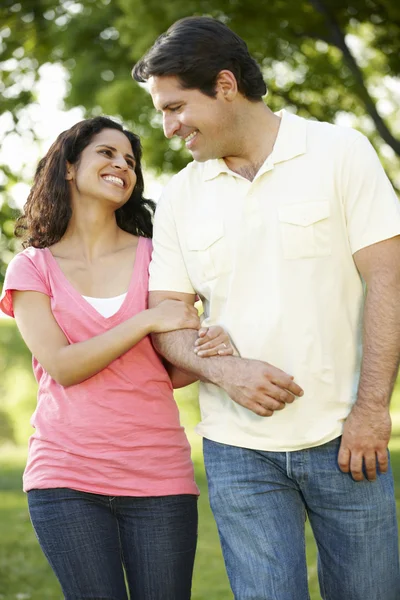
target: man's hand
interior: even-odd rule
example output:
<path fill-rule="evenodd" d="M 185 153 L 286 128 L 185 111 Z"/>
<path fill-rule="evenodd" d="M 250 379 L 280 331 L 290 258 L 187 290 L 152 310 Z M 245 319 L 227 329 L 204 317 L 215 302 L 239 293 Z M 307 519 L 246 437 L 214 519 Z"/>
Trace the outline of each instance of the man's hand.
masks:
<path fill-rule="evenodd" d="M 227 392 L 231 399 L 260 416 L 270 416 L 277 410 L 282 410 L 288 403 L 292 403 L 296 396 L 302 396 L 304 392 L 293 380 L 294 378 L 281 370 L 267 363 L 258 360 L 240 359 L 235 365 L 235 370 L 229 369 L 218 384 Z"/>
<path fill-rule="evenodd" d="M 355 404 L 345 423 L 342 438 L 338 459 L 339 468 L 345 473 L 350 472 L 355 481 L 360 481 L 364 480 L 364 469 L 368 480 L 376 480 L 376 467 L 378 462 L 380 472 L 385 473 L 388 468 L 388 456 L 387 449 L 391 432 L 391 420 L 389 409 L 380 407 L 374 410 L 366 407 L 361 407 Z"/>

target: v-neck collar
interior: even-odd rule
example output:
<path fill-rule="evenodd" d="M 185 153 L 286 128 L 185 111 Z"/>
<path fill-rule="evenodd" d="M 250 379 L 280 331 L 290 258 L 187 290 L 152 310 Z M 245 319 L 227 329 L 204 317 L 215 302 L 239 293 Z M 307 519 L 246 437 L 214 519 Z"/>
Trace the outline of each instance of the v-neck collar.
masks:
<path fill-rule="evenodd" d="M 51 252 L 49 248 L 44 249 L 54 275 L 62 285 L 65 290 L 86 313 L 100 322 L 110 324 L 110 323 L 122 321 L 125 313 L 131 301 L 133 292 L 137 282 L 140 271 L 140 264 L 142 260 L 144 244 L 144 238 L 139 237 L 131 277 L 126 295 L 124 300 L 118 311 L 109 317 L 105 317 L 94 308 L 73 285 L 65 275 L 56 259 Z"/>

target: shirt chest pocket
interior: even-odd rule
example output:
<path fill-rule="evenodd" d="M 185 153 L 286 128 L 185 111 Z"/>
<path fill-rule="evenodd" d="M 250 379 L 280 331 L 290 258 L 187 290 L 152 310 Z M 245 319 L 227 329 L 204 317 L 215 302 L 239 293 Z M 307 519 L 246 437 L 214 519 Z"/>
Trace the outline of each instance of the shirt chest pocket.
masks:
<path fill-rule="evenodd" d="M 187 256 L 189 275 L 194 283 L 214 280 L 230 270 L 230 262 L 226 239 L 224 232 L 224 228 L 222 222 L 210 222 L 190 231 L 187 241 L 187 247 L 188 251 Z"/>
<path fill-rule="evenodd" d="M 282 245 L 284 259 L 289 259 L 306 258 L 328 256 L 332 253 L 331 230 L 330 205 L 329 201 L 312 201 L 314 202 L 298 203 L 281 206 L 278 213 Z"/>

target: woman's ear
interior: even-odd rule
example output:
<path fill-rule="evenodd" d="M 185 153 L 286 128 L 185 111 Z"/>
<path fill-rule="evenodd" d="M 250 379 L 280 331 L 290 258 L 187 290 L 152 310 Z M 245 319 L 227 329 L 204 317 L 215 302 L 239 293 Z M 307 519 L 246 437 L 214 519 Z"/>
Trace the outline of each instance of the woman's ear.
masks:
<path fill-rule="evenodd" d="M 69 181 L 73 180 L 74 172 L 74 168 L 72 164 L 70 164 L 67 160 L 66 165 L 66 174 L 65 179 Z"/>

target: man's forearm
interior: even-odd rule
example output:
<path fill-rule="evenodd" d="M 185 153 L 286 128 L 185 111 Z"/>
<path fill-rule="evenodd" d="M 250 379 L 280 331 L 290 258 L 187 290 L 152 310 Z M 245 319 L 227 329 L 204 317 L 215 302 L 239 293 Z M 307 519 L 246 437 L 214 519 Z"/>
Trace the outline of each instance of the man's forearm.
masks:
<path fill-rule="evenodd" d="M 194 343 L 197 337 L 196 333 L 189 330 L 181 330 L 158 334 L 153 334 L 152 339 L 157 350 L 162 355 L 172 364 L 184 371 L 194 373 L 200 380 L 213 383 L 224 389 L 231 399 L 247 409 L 261 416 L 271 416 L 275 410 L 281 410 L 286 404 L 294 401 L 296 396 L 301 396 L 304 391 L 294 382 L 292 377 L 279 369 L 262 361 L 231 356 L 199 357 L 194 353 Z"/>
<path fill-rule="evenodd" d="M 197 338 L 197 332 L 190 330 L 182 330 L 165 333 L 152 334 L 152 341 L 157 351 L 169 362 L 177 367 L 181 370 L 195 375 L 199 380 L 206 381 L 222 386 L 223 373 L 228 369 L 234 368 L 235 361 L 242 360 L 238 357 L 228 356 L 219 356 L 204 358 L 198 357 L 194 351 L 194 343 Z"/>
<path fill-rule="evenodd" d="M 399 276 L 394 274 L 388 274 L 373 281 L 368 289 L 365 304 L 363 326 L 363 356 L 357 403 L 358 408 L 364 407 L 369 409 L 386 408 L 389 404 L 399 366 L 400 352 L 400 285 Z"/>

